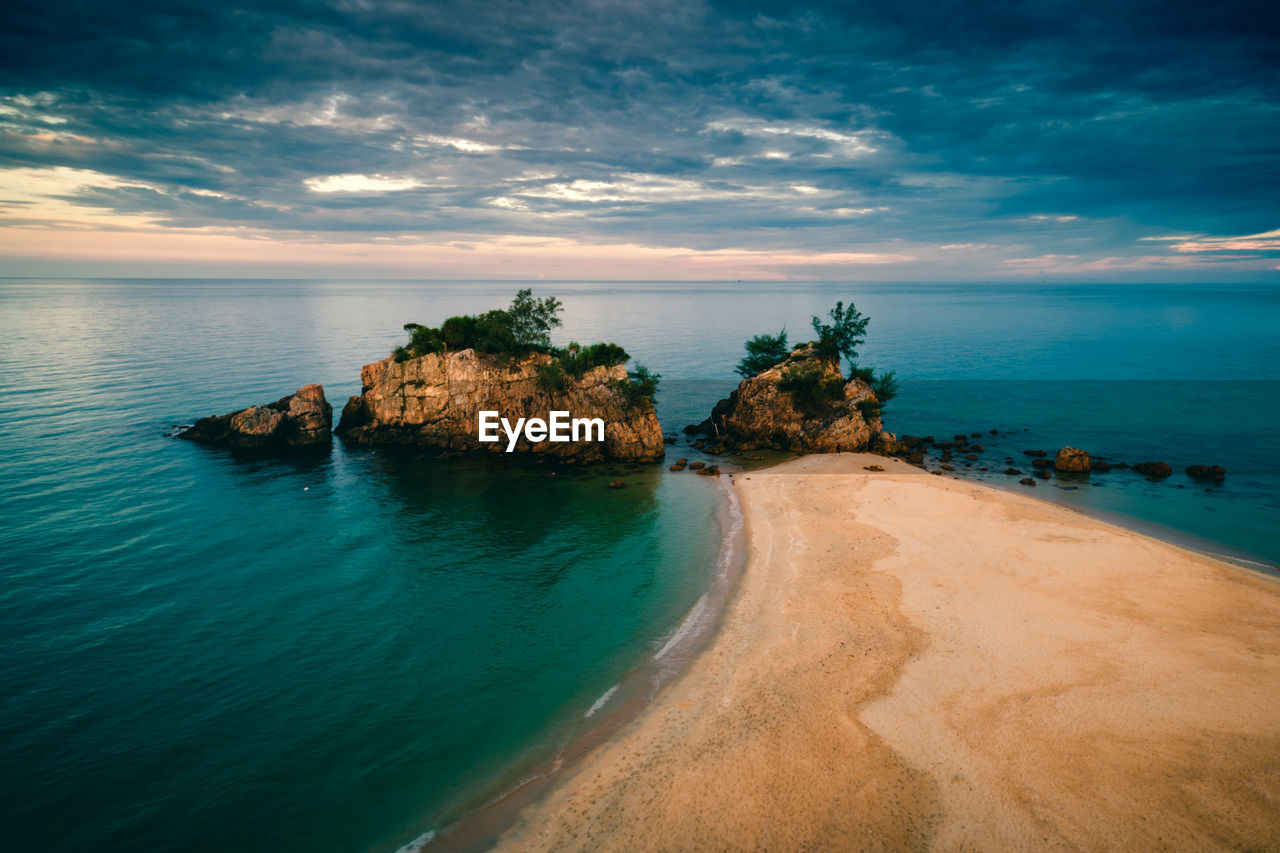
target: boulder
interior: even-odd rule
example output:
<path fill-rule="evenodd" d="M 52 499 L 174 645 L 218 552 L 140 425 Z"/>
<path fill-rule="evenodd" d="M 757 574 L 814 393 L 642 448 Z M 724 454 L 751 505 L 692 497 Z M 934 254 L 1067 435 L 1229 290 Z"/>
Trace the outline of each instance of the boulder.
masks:
<path fill-rule="evenodd" d="M 1086 451 L 1067 446 L 1060 449 L 1056 455 L 1054 462 L 1054 467 L 1056 471 L 1085 473 L 1091 470 L 1091 461 L 1089 455 Z"/>
<path fill-rule="evenodd" d="M 400 361 L 390 357 L 362 367 L 362 394 L 348 400 L 336 432 L 343 440 L 354 444 L 435 446 L 451 451 L 506 452 L 508 441 L 501 429 L 498 442 L 479 442 L 479 411 L 495 411 L 513 423 L 519 418 L 548 418 L 550 411 L 567 411 L 572 418 L 602 418 L 605 424 L 604 441 L 530 442 L 522 434 L 513 452 L 536 454 L 566 462 L 651 462 L 663 459 L 666 444 L 651 400 L 629 401 L 619 384 L 628 381 L 624 365 L 594 367 L 579 376 L 564 375 L 562 389 L 548 391 L 539 380 L 542 369 L 554 359 L 543 352 L 517 357 L 481 354 L 471 349 L 425 355 Z"/>
<path fill-rule="evenodd" d="M 1006 469 L 1004 473 L 1007 475 L 1014 476 L 1021 475 L 1023 472 L 1018 469 L 1011 467 Z"/>
<path fill-rule="evenodd" d="M 1191 465 L 1185 469 L 1185 473 L 1193 479 L 1213 481 L 1222 480 L 1225 478 L 1226 471 L 1220 466 Z"/>
<path fill-rule="evenodd" d="M 1041 450 L 1029 449 L 1031 450 L 1023 450 L 1022 453 L 1029 457 L 1038 458 L 1042 458 L 1047 455 L 1045 451 Z"/>
<path fill-rule="evenodd" d="M 271 403 L 256 406 L 223 415 L 203 418 L 177 436 L 212 445 L 241 449 L 270 450 L 327 444 L 331 440 L 332 406 L 326 401 L 322 385 L 310 384 L 300 388 L 293 394 Z"/>
<path fill-rule="evenodd" d="M 1172 472 L 1171 466 L 1163 462 L 1153 462 L 1149 461 L 1131 465 L 1132 469 L 1143 475 L 1153 479 L 1160 479 L 1167 478 Z"/>
<path fill-rule="evenodd" d="M 874 453 L 885 456 L 895 456 L 903 454 L 907 449 L 902 442 L 897 439 L 893 432 L 880 432 L 872 440 L 869 450 Z"/>
<path fill-rule="evenodd" d="M 871 447 L 882 430 L 879 405 L 869 384 L 857 377 L 846 381 L 840 371 L 839 359 L 820 356 L 811 343 L 796 348 L 783 362 L 755 376 L 744 379 L 729 397 L 718 402 L 712 411 L 710 435 L 730 449 L 751 450 L 767 447 L 785 451 L 826 453 L 864 451 Z M 802 388 L 786 390 L 779 384 L 801 376 L 807 380 Z"/>
<path fill-rule="evenodd" d="M 1033 487 L 1036 486 L 1035 480 L 1029 477 L 1019 480 L 1020 484 Z"/>

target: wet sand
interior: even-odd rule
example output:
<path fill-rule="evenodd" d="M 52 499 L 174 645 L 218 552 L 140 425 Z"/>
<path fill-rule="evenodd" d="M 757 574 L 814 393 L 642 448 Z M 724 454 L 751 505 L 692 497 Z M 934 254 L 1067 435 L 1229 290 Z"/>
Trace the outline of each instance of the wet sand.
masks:
<path fill-rule="evenodd" d="M 570 770 L 501 837 L 500 850 L 833 850 L 1280 849 L 1280 586 L 1273 580 L 1029 497 L 926 474 L 893 459 L 843 454 L 807 457 L 735 478 L 747 523 L 748 566 L 711 644 L 642 713 Z"/>

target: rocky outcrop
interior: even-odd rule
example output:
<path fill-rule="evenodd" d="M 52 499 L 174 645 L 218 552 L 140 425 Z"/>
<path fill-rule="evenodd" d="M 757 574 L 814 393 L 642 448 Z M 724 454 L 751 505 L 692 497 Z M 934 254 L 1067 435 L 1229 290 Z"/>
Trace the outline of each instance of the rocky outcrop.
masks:
<path fill-rule="evenodd" d="M 841 374 L 838 360 L 819 357 L 810 344 L 798 348 L 782 363 L 742 382 L 730 396 L 716 403 L 710 419 L 700 427 L 725 446 L 740 450 L 751 450 L 764 447 L 799 452 L 855 452 L 881 447 L 898 449 L 898 444 L 891 434 L 883 434 L 878 402 L 869 384 L 856 378 L 846 382 Z M 793 371 L 806 374 L 814 380 L 817 394 L 785 389 L 778 384 Z"/>
<path fill-rule="evenodd" d="M 327 402 L 321 385 L 311 384 L 299 388 L 296 392 L 273 403 L 251 407 L 224 415 L 202 418 L 178 436 L 183 438 L 213 445 L 244 449 L 274 450 L 292 447 L 325 444 L 329 442 L 332 425 L 332 406 Z"/>
<path fill-rule="evenodd" d="M 1184 470 L 1186 474 L 1193 479 L 1201 480 L 1214 481 L 1223 480 L 1227 472 L 1221 466 L 1191 465 Z"/>
<path fill-rule="evenodd" d="M 1148 461 L 1132 465 L 1133 470 L 1151 479 L 1163 479 L 1168 477 L 1172 472 L 1172 468 L 1167 463 L 1159 461 Z"/>
<path fill-rule="evenodd" d="M 1090 471 L 1092 466 L 1089 453 L 1085 451 L 1070 447 L 1062 447 L 1056 455 L 1053 466 L 1056 471 L 1086 473 Z"/>
<path fill-rule="evenodd" d="M 644 399 L 632 404 L 617 384 L 628 381 L 624 365 L 594 367 L 578 377 L 563 375 L 562 390 L 547 391 L 539 383 L 540 372 L 553 358 L 541 353 L 517 358 L 479 354 L 469 349 L 414 357 L 400 362 L 391 357 L 362 367 L 362 393 L 347 401 L 336 433 L 345 441 L 362 444 L 392 444 L 432 446 L 454 451 L 506 452 L 508 443 L 504 432 L 498 442 L 479 442 L 479 411 L 495 411 L 514 424 L 518 418 L 548 418 L 550 411 L 568 411 L 572 418 L 602 418 L 605 424 L 604 441 L 530 442 L 522 435 L 513 451 L 540 454 L 571 462 L 628 461 L 658 461 L 665 455 L 665 442 L 651 401 Z"/>

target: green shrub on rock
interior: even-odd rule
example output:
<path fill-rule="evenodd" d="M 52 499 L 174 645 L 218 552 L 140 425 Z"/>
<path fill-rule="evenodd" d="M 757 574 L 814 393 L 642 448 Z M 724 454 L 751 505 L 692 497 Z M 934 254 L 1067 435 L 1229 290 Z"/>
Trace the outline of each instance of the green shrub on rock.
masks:
<path fill-rule="evenodd" d="M 613 387 L 622 393 L 630 407 L 634 407 L 645 401 L 651 401 L 655 396 L 661 375 L 650 373 L 647 367 L 641 364 L 637 364 L 634 370 L 628 372 L 626 380 L 614 380 Z"/>
<path fill-rule="evenodd" d="M 776 336 L 764 334 L 753 337 L 743 345 L 748 354 L 741 359 L 735 369 L 738 374 L 746 378 L 757 375 L 775 366 L 785 360 L 789 352 L 787 345 L 787 334 L 784 327 Z"/>
<path fill-rule="evenodd" d="M 828 374 L 820 361 L 808 360 L 788 367 L 784 369 L 778 382 L 779 389 L 790 394 L 793 404 L 797 410 L 815 417 L 820 416 L 830 409 L 833 403 L 843 398 L 843 381 L 839 374 Z"/>

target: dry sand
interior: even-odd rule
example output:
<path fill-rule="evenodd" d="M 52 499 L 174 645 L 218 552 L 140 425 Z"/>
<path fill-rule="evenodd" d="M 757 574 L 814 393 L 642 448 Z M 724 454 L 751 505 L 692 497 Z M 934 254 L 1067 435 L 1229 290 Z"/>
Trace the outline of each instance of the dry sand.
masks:
<path fill-rule="evenodd" d="M 924 474 L 896 460 L 845 454 L 807 458 L 735 478 L 747 519 L 748 567 L 709 648 L 637 718 L 579 763 L 500 840 L 502 849 L 541 850 L 1278 850 L 1280 844 L 1280 586 L 1270 579 L 1028 497 Z M 864 472 L 867 464 L 883 464 L 887 473 Z"/>

